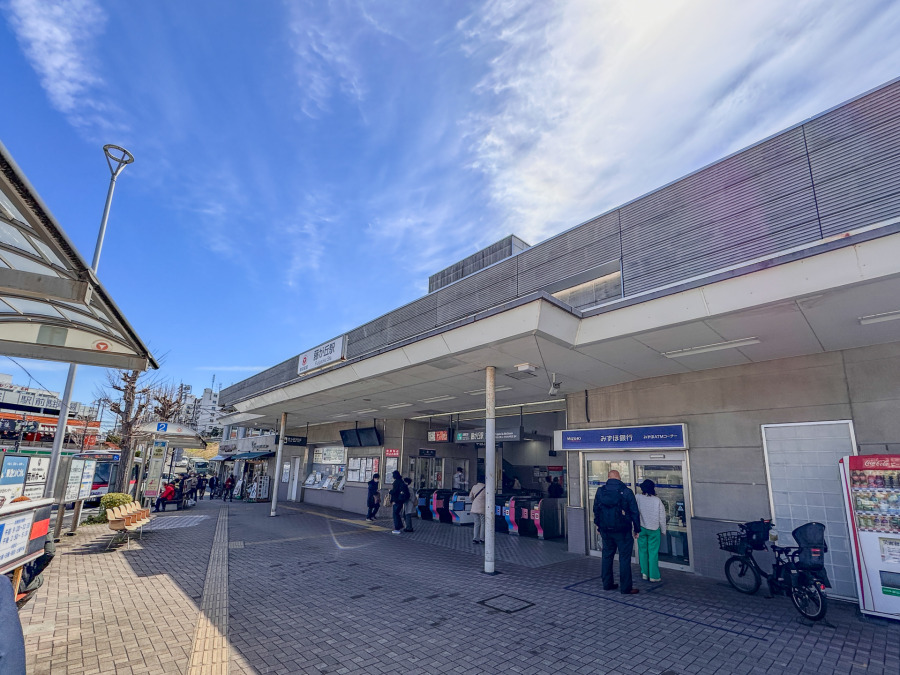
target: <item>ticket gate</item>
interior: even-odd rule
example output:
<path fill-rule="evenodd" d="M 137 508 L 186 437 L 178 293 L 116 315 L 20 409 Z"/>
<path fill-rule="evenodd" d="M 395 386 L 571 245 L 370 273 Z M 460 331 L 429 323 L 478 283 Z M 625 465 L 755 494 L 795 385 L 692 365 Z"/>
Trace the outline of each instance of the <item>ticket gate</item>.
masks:
<path fill-rule="evenodd" d="M 432 519 L 445 523 L 450 523 L 453 521 L 450 510 L 450 500 L 453 495 L 453 490 L 439 489 L 432 492 L 429 503 Z"/>
<path fill-rule="evenodd" d="M 535 497 L 517 495 L 509 499 L 507 520 L 509 524 L 509 534 L 517 536 L 537 536 L 537 528 L 534 521 L 538 518 L 538 505 L 541 500 Z"/>
<path fill-rule="evenodd" d="M 545 539 L 556 538 L 565 536 L 565 516 L 566 498 L 545 498 L 540 500 L 536 510 L 537 517 L 534 521 L 538 539 Z"/>
<path fill-rule="evenodd" d="M 508 532 L 510 527 L 508 518 L 509 514 L 508 502 L 512 495 L 505 494 L 495 494 L 495 519 L 494 523 L 496 532 Z"/>
<path fill-rule="evenodd" d="M 474 518 L 471 512 L 472 503 L 467 502 L 469 492 L 462 490 L 454 493 L 450 500 L 450 513 L 453 525 L 462 525 L 474 523 Z"/>
<path fill-rule="evenodd" d="M 417 508 L 418 516 L 420 519 L 429 521 L 434 519 L 431 510 L 431 499 L 432 495 L 435 491 L 429 488 L 424 489 L 420 489 L 416 491 L 417 501 Z"/>

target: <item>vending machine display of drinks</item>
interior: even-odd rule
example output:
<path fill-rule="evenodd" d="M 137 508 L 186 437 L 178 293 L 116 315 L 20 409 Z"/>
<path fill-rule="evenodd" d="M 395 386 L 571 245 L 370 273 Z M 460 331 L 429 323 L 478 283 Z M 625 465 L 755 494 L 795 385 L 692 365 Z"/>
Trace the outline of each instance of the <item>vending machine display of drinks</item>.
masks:
<path fill-rule="evenodd" d="M 865 455 L 844 457 L 840 462 L 847 514 L 853 548 L 852 554 L 861 612 L 900 620 L 900 455 Z"/>

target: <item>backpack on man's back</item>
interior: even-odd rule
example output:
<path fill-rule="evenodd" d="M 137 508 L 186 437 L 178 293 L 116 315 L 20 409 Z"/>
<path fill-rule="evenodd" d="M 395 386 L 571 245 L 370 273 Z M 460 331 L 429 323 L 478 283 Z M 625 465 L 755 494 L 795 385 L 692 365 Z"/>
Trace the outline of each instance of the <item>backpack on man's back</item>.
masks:
<path fill-rule="evenodd" d="M 631 520 L 626 513 L 625 494 L 627 487 L 623 484 L 614 487 L 606 484 L 599 488 L 594 504 L 594 522 L 599 530 L 607 532 L 625 532 L 630 530 L 632 526 Z"/>

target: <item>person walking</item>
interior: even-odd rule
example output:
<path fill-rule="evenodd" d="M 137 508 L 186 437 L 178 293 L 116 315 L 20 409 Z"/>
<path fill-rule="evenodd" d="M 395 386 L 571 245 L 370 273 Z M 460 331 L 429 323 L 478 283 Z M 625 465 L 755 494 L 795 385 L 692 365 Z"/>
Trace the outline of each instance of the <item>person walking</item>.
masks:
<path fill-rule="evenodd" d="M 611 470 L 608 474 L 607 482 L 599 487 L 595 495 L 593 511 L 595 524 L 601 537 L 602 545 L 601 577 L 604 590 L 614 590 L 618 588 L 622 594 L 636 594 L 640 591 L 632 587 L 631 559 L 634 542 L 640 532 L 640 515 L 634 494 L 620 479 L 619 471 Z M 619 584 L 614 583 L 613 562 L 617 551 L 619 556 Z"/>
<path fill-rule="evenodd" d="M 643 579 L 652 582 L 657 582 L 661 581 L 658 558 L 661 536 L 666 534 L 666 526 L 667 516 L 665 507 L 655 491 L 655 483 L 649 479 L 645 479 L 640 485 L 643 494 L 635 496 L 640 514 L 640 533 L 638 537 L 638 556 Z"/>
<path fill-rule="evenodd" d="M 367 504 L 367 512 L 366 521 L 374 521 L 381 504 L 379 485 L 380 473 L 374 473 L 372 479 L 367 483 L 368 487 Z"/>
<path fill-rule="evenodd" d="M 233 473 L 226 478 L 224 485 L 224 488 L 222 496 L 223 502 L 227 500 L 233 502 L 233 492 L 235 485 L 235 478 Z"/>
<path fill-rule="evenodd" d="M 472 504 L 470 512 L 473 517 L 474 521 L 473 543 L 478 544 L 484 543 L 485 531 L 485 493 L 486 485 L 481 482 L 477 482 L 473 487 L 470 493 L 471 502 Z"/>
<path fill-rule="evenodd" d="M 201 474 L 198 478 L 197 488 L 198 500 L 202 500 L 205 494 L 207 485 L 207 479 Z"/>
<path fill-rule="evenodd" d="M 562 485 L 559 481 L 559 477 L 554 477 L 552 482 L 548 488 L 548 498 L 558 498 L 562 497 L 564 493 L 564 489 Z"/>
<path fill-rule="evenodd" d="M 412 521 L 412 517 L 415 513 L 417 507 L 416 500 L 412 499 L 411 488 L 412 478 L 406 477 L 404 480 L 410 493 L 410 498 L 405 503 L 403 509 L 403 513 L 405 521 L 405 525 L 404 532 L 413 532 Z"/>
<path fill-rule="evenodd" d="M 390 494 L 392 505 L 393 527 L 392 534 L 401 534 L 403 525 L 403 517 L 402 519 L 403 505 L 410 499 L 410 491 L 408 486 L 403 480 L 399 470 L 394 470 L 392 473 L 393 482 Z"/>
<path fill-rule="evenodd" d="M 219 479 L 215 474 L 209 478 L 208 486 L 210 491 L 210 498 L 213 499 L 216 497 L 216 489 L 219 483 Z"/>

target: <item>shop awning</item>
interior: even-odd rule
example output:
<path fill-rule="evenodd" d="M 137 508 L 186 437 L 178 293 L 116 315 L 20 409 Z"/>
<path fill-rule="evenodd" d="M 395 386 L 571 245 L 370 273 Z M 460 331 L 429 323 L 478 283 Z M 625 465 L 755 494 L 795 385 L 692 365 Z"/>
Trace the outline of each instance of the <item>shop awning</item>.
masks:
<path fill-rule="evenodd" d="M 276 456 L 274 452 L 245 452 L 232 456 L 231 459 L 240 460 L 251 460 L 267 458 Z"/>
<path fill-rule="evenodd" d="M 217 455 L 207 461 L 226 461 L 234 459 L 233 455 Z"/>

